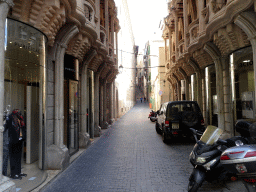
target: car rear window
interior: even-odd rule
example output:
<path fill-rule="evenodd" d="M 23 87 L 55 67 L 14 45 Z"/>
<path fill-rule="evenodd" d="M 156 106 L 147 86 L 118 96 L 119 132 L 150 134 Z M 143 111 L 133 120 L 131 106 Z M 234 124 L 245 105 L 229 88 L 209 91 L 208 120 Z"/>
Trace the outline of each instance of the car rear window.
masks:
<path fill-rule="evenodd" d="M 180 112 L 187 111 L 198 112 L 198 106 L 194 103 L 178 103 L 176 104 L 171 104 L 171 105 L 168 110 L 168 112 L 167 110 L 168 115 L 174 115 Z"/>

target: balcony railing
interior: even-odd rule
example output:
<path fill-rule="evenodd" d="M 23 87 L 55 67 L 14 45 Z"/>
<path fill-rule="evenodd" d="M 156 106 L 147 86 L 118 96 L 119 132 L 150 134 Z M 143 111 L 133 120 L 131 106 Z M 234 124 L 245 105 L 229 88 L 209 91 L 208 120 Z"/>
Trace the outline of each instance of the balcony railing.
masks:
<path fill-rule="evenodd" d="M 100 27 L 100 39 L 101 43 L 105 45 L 106 47 L 106 30 L 101 24 Z"/>
<path fill-rule="evenodd" d="M 182 39 L 178 42 L 179 56 L 180 58 L 184 53 L 185 46 L 184 48 L 185 44 L 184 39 Z"/>

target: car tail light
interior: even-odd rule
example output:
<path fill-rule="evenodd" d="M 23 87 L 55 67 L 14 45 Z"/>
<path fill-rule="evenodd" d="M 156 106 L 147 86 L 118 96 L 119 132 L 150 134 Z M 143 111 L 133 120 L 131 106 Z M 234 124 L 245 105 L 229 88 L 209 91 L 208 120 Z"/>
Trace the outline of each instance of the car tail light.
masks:
<path fill-rule="evenodd" d="M 222 155 L 220 159 L 221 160 L 230 160 L 230 158 L 226 155 Z"/>
<path fill-rule="evenodd" d="M 165 126 L 166 128 L 169 127 L 169 121 L 165 121 Z"/>
<path fill-rule="evenodd" d="M 171 133 L 174 135 L 178 135 L 178 133 L 179 132 L 175 131 Z"/>
<path fill-rule="evenodd" d="M 252 152 L 247 152 L 245 156 L 244 155 L 245 158 L 250 157 L 255 157 L 256 155 L 256 151 L 250 151 Z"/>
<path fill-rule="evenodd" d="M 237 179 L 237 177 L 233 176 L 229 179 L 231 179 L 231 181 L 236 181 Z"/>
<path fill-rule="evenodd" d="M 201 125 L 204 125 L 204 119 L 201 120 Z"/>

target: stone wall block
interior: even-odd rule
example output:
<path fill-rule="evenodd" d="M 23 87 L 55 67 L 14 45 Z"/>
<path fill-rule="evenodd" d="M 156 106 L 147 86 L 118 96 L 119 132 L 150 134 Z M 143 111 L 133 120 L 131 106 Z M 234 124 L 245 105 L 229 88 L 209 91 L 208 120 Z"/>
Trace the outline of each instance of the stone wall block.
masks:
<path fill-rule="evenodd" d="M 47 107 L 47 119 L 53 119 L 54 117 L 54 107 Z"/>
<path fill-rule="evenodd" d="M 46 125 L 47 130 L 48 134 L 49 132 L 53 132 L 54 128 L 54 120 L 47 120 Z"/>
<path fill-rule="evenodd" d="M 46 79 L 50 82 L 54 82 L 54 71 L 52 70 L 47 70 L 48 75 L 47 78 L 49 79 Z"/>
<path fill-rule="evenodd" d="M 67 149 L 68 148 L 63 148 L 63 149 L 56 145 L 50 145 L 47 149 L 47 156 L 46 158 L 47 162 L 47 166 L 49 170 L 64 170 L 69 166 L 70 162 L 70 158 L 69 153 Z"/>
<path fill-rule="evenodd" d="M 48 132 L 47 135 L 47 146 L 50 146 L 54 144 L 54 132 Z"/>
<path fill-rule="evenodd" d="M 48 82 L 47 85 L 47 92 L 48 94 L 52 94 L 53 96 L 54 92 L 54 83 Z"/>
<path fill-rule="evenodd" d="M 49 107 L 53 107 L 54 105 L 54 95 L 47 95 L 47 106 Z"/>
<path fill-rule="evenodd" d="M 230 113 L 224 113 L 225 118 L 225 122 L 229 122 L 230 124 L 231 116 L 230 118 Z"/>
<path fill-rule="evenodd" d="M 225 113 L 229 113 L 229 109 L 230 107 L 229 103 L 225 103 L 224 106 L 224 111 Z"/>
<path fill-rule="evenodd" d="M 90 135 L 89 134 L 85 132 L 86 133 L 81 133 L 80 131 L 79 136 L 79 147 L 81 148 L 85 148 L 91 144 L 90 137 Z"/>

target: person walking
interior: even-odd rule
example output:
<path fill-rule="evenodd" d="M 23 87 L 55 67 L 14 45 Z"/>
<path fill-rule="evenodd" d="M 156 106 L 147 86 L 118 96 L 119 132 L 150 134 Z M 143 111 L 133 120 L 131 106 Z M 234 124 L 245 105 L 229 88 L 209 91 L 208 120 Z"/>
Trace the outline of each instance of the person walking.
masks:
<path fill-rule="evenodd" d="M 144 104 L 146 101 L 146 97 L 144 97 Z"/>
<path fill-rule="evenodd" d="M 140 99 L 142 104 L 142 102 L 143 98 L 141 97 Z"/>

